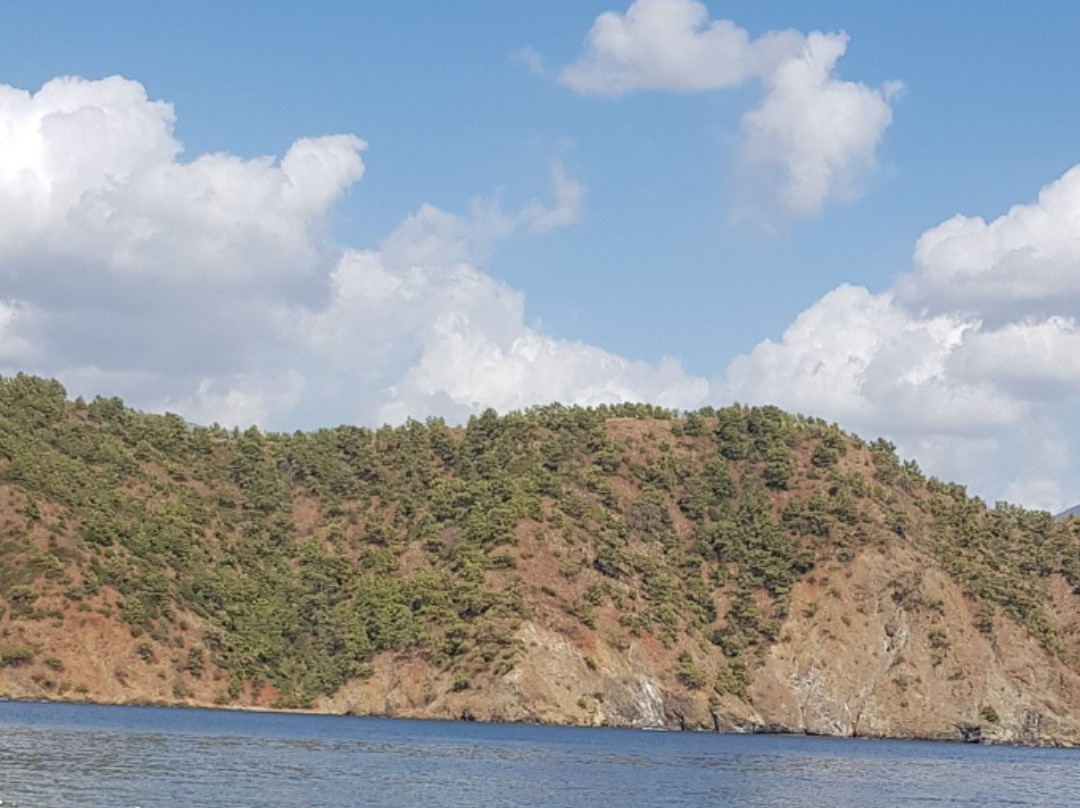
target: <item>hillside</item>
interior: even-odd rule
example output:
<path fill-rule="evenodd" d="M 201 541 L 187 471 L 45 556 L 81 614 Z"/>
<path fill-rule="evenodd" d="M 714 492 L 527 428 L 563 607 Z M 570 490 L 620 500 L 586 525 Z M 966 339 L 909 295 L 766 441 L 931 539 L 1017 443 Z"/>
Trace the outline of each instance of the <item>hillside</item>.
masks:
<path fill-rule="evenodd" d="M 116 399 L 69 402 L 59 383 L 21 375 L 0 381 L 0 697 L 272 707 L 423 717 L 955 739 L 1071 745 L 1080 739 L 1080 520 L 984 503 L 900 460 L 886 441 L 865 442 L 822 421 L 764 408 L 727 407 L 679 415 L 639 404 L 583 409 L 553 405 L 503 416 L 488 411 L 458 429 L 436 420 L 370 430 L 347 426 L 291 435 L 190 426 L 177 416 L 138 414 Z"/>
<path fill-rule="evenodd" d="M 1080 504 L 1071 507 L 1055 515 L 1054 519 L 1063 519 L 1072 516 L 1080 516 Z"/>

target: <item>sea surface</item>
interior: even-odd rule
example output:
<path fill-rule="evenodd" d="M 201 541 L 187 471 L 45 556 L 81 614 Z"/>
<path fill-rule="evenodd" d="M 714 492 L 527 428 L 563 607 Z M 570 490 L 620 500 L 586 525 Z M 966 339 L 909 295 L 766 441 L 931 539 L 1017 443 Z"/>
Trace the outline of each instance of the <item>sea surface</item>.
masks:
<path fill-rule="evenodd" d="M 435 722 L 221 711 L 0 702 L 0 808 L 195 808 L 310 808 L 352 806 L 477 808 L 537 806 L 607 808 L 635 806 L 824 806 L 828 808 L 929 806 L 1080 806 L 1080 751 L 759 735 L 728 735 Z"/>

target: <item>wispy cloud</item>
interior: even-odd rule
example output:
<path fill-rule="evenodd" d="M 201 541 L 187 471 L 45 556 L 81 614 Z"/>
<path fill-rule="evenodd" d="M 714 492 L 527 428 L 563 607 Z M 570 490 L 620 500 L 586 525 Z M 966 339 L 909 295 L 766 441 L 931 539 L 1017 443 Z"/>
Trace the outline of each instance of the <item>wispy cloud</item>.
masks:
<path fill-rule="evenodd" d="M 547 71 L 543 57 L 537 49 L 531 46 L 526 46 L 513 52 L 510 57 L 512 63 L 522 68 L 532 75 L 539 77 L 546 77 Z"/>

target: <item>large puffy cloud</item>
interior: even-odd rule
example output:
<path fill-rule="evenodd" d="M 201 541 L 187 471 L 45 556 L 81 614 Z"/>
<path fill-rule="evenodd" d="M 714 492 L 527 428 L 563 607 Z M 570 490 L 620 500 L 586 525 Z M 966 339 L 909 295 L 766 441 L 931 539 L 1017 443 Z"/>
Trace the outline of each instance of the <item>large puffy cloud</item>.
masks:
<path fill-rule="evenodd" d="M 26 369 L 63 378 L 78 391 L 122 393 L 147 408 L 184 400 L 209 379 L 245 381 L 252 366 L 274 347 L 273 328 L 286 299 L 317 300 L 326 296 L 326 274 L 336 258 L 325 240 L 323 219 L 332 203 L 363 174 L 362 141 L 350 135 L 298 140 L 280 161 L 267 158 L 245 160 L 226 154 L 208 154 L 181 162 L 182 146 L 173 135 L 174 111 L 168 103 L 150 100 L 139 82 L 113 77 L 97 81 L 66 77 L 50 81 L 35 93 L 0 86 L 0 260 L 0 279 L 5 295 L 0 360 L 5 370 Z"/>
<path fill-rule="evenodd" d="M 212 288 L 247 286 L 256 278 L 264 288 L 294 281 L 315 269 L 322 246 L 317 228 L 329 205 L 363 174 L 362 141 L 350 135 L 298 140 L 279 163 L 268 159 L 245 160 L 225 154 L 203 155 L 189 162 L 179 162 L 181 144 L 173 137 L 174 114 L 171 105 L 149 100 L 141 84 L 117 76 L 99 81 L 70 78 L 52 80 L 35 93 L 0 86 L 0 213 L 6 225 L 0 232 L 0 254 L 4 259 L 4 273 L 14 289 L 54 286 L 50 273 L 72 258 L 97 269 L 99 275 L 122 281 L 186 284 L 195 277 Z"/>
<path fill-rule="evenodd" d="M 1075 407 L 1080 395 L 1080 173 L 1079 166 L 1045 188 L 1033 204 L 1019 205 L 993 221 L 957 216 L 924 233 L 916 245 L 913 271 L 899 278 L 892 291 L 874 295 L 862 288 L 840 287 L 803 311 L 778 342 L 767 340 L 731 363 L 718 391 L 746 401 L 769 401 L 834 419 L 869 435 L 887 434 L 941 477 L 972 480 L 979 492 L 1053 510 L 1080 501 L 1080 474 L 1075 469 Z"/>
<path fill-rule="evenodd" d="M 1076 166 L 1042 190 L 1035 203 L 1016 206 L 989 224 L 980 217 L 955 216 L 920 236 L 915 253 L 915 270 L 896 284 L 899 297 L 912 306 L 933 310 L 956 309 L 973 311 L 990 320 L 1005 321 L 1018 316 L 1046 317 L 1058 313 L 1076 312 L 1080 307 L 1080 166 Z"/>
<path fill-rule="evenodd" d="M 834 418 L 856 429 L 874 431 L 886 423 L 901 424 L 913 433 L 976 434 L 1013 423 L 1024 413 L 1022 403 L 1000 392 L 981 375 L 959 381 L 950 371 L 950 360 L 978 324 L 945 315 L 929 318 L 913 317 L 897 306 L 889 294 L 874 295 L 860 287 L 843 286 L 829 293 L 799 316 L 778 343 L 767 339 L 729 365 L 724 390 L 734 398 L 745 400 L 767 400 L 788 408 Z"/>
<path fill-rule="evenodd" d="M 23 370 L 58 376 L 77 394 L 119 394 L 143 409 L 170 409 L 200 422 L 286 427 L 436 414 L 458 419 L 487 405 L 507 409 L 561 398 L 565 403 L 650 399 L 695 406 L 705 397 L 706 382 L 686 377 L 675 363 L 638 364 L 587 345 L 558 340 L 526 324 L 523 297 L 479 269 L 493 244 L 516 233 L 543 234 L 580 220 L 586 191 L 556 163 L 551 166 L 551 202 L 535 200 L 509 211 L 492 200 L 476 200 L 465 217 L 423 205 L 373 250 L 340 249 L 329 240 L 324 220 L 337 199 L 363 175 L 362 141 L 350 134 L 297 140 L 281 159 L 206 154 L 187 159 L 173 133 L 175 114 L 171 105 L 150 99 L 140 83 L 116 76 L 103 80 L 57 78 L 33 93 L 0 85 L 0 284 L 0 372 Z"/>
<path fill-rule="evenodd" d="M 24 360 L 51 374 L 89 365 L 122 377 L 138 365 L 188 372 L 223 371 L 250 358 L 252 343 L 247 335 L 262 330 L 276 300 L 285 294 L 318 298 L 326 282 L 319 277 L 332 260 L 323 237 L 322 220 L 330 205 L 363 174 L 362 142 L 351 135 L 298 140 L 281 161 L 211 154 L 180 162 L 181 146 L 173 134 L 174 112 L 169 104 L 150 100 L 139 83 L 115 76 L 98 81 L 70 78 L 52 80 L 35 93 L 0 86 L 0 242 L 0 279 L 20 315 L 5 328 L 8 363 Z"/>
<path fill-rule="evenodd" d="M 837 77 L 836 66 L 850 41 L 845 33 L 771 31 L 753 40 L 745 29 L 728 20 L 710 20 L 706 6 L 696 0 L 636 0 L 625 13 L 605 12 L 598 17 L 587 35 L 585 53 L 559 75 L 563 84 L 582 94 L 615 95 L 644 90 L 691 92 L 728 89 L 756 79 L 764 88 L 760 102 L 742 117 L 740 149 L 740 199 L 733 209 L 735 217 L 770 225 L 780 218 L 806 218 L 819 214 L 828 202 L 847 202 L 858 196 L 864 177 L 876 167 L 876 148 L 892 120 L 891 100 L 901 86 L 895 81 L 875 89 Z"/>

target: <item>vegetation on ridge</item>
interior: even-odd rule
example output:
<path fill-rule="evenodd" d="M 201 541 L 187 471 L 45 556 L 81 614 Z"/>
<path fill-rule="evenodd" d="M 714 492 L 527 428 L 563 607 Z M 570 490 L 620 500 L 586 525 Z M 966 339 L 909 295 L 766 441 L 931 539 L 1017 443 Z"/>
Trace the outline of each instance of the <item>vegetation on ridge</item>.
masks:
<path fill-rule="evenodd" d="M 729 407 L 679 414 L 642 404 L 586 408 L 551 405 L 501 416 L 489 410 L 456 429 L 437 419 L 372 430 L 348 426 L 291 434 L 192 426 L 177 416 L 138 413 L 114 398 L 70 402 L 56 381 L 21 375 L 0 382 L 0 666 L 35 664 L 35 649 L 7 638 L 13 624 L 58 618 L 69 609 L 121 618 L 140 641 L 140 657 L 176 659 L 178 696 L 190 680 L 215 677 L 222 703 L 254 688 L 272 687 L 279 705 L 304 705 L 371 671 L 371 661 L 382 652 L 418 657 L 452 673 L 455 687 L 467 687 L 476 670 L 511 671 L 519 653 L 516 630 L 541 609 L 555 609 L 592 630 L 604 608 L 619 614 L 612 641 L 644 633 L 681 648 L 677 676 L 686 687 L 743 696 L 757 654 L 777 639 L 794 584 L 822 564 L 846 563 L 864 548 L 897 540 L 910 542 L 980 599 L 987 632 L 1001 610 L 1063 659 L 1072 653 L 1046 612 L 1046 581 L 1055 574 L 1080 590 L 1080 522 L 1002 504 L 989 508 L 958 485 L 927 478 L 885 441 L 864 442 L 820 420 L 787 414 L 774 407 Z M 712 682 L 695 662 L 694 643 L 720 648 L 726 663 Z M 897 600 L 918 597 L 914 582 L 900 580 L 890 590 Z M 541 555 L 556 577 L 537 578 Z"/>

